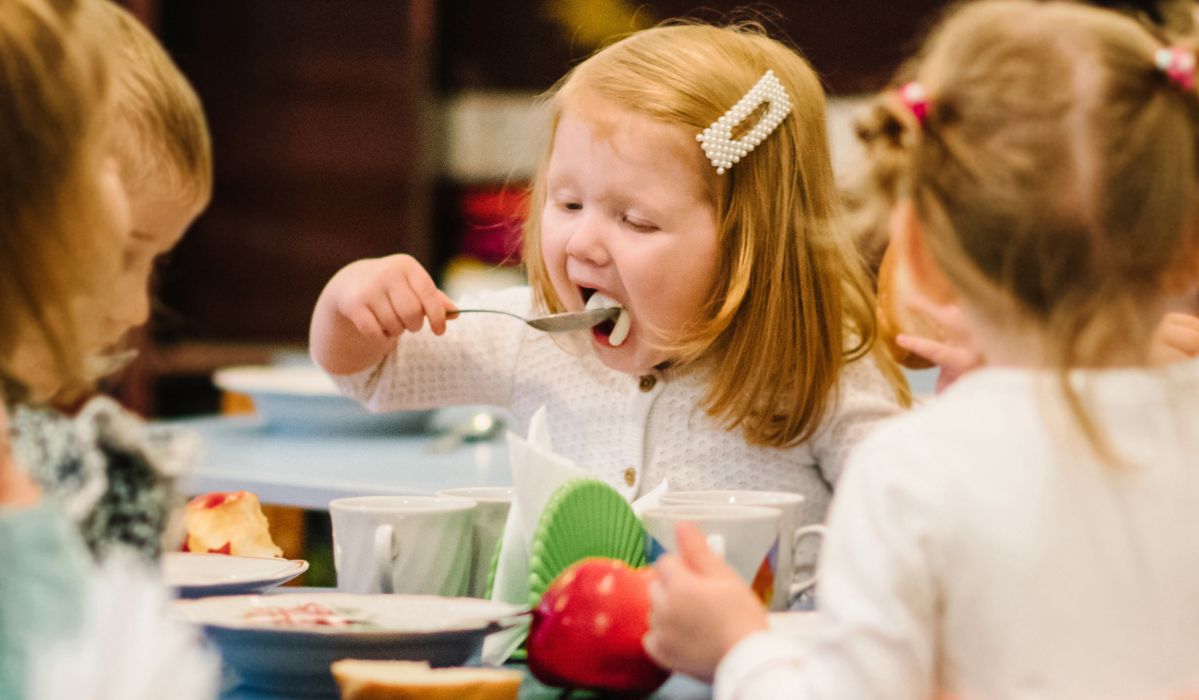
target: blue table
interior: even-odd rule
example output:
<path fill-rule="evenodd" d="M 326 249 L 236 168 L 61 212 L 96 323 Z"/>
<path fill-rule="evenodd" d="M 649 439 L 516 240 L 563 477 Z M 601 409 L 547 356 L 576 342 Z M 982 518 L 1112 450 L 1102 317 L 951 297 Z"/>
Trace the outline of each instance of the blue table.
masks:
<path fill-rule="evenodd" d="M 323 510 L 333 498 L 357 495 L 430 494 L 443 488 L 511 484 L 506 442 L 502 438 L 466 444 L 442 453 L 426 449 L 434 435 L 355 435 L 270 429 L 257 417 L 211 417 L 172 421 L 164 424 L 195 433 L 201 441 L 201 453 L 192 471 L 183 478 L 182 488 L 189 493 L 246 489 L 257 494 L 264 503 Z M 699 700 L 711 697 L 711 687 L 683 676 L 674 676 L 652 697 L 663 700 Z M 527 675 L 520 692 L 521 700 L 562 698 L 562 691 L 541 685 L 529 675 L 526 666 L 513 664 Z M 282 700 L 279 696 L 237 686 L 236 678 L 227 678 L 221 700 Z M 570 697 L 595 697 L 576 693 Z"/>
<path fill-rule="evenodd" d="M 271 429 L 256 417 L 211 417 L 173 421 L 165 424 L 196 433 L 201 440 L 201 453 L 193 470 L 184 477 L 181 487 L 188 493 L 249 489 L 265 503 L 323 510 L 333 498 L 361 495 L 429 495 L 440 489 L 473 486 L 503 486 L 512 484 L 506 443 L 502 438 L 481 442 L 467 442 L 446 452 L 429 451 L 430 434 L 399 435 L 310 432 Z"/>

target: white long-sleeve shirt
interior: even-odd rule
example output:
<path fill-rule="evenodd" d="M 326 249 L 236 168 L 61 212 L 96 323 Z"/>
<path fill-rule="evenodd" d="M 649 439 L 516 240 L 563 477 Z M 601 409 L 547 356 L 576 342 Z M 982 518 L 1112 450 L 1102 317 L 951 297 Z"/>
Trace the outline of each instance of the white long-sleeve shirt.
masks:
<path fill-rule="evenodd" d="M 1055 700 L 1171 700 L 1199 695 L 1199 360 L 1157 371 L 1119 370 L 1078 374 L 1090 387 L 1087 401 L 1097 426 L 1128 464 L 1114 467 L 1096 460 L 1053 400 L 1054 376 L 1013 369 L 984 369 L 966 376 L 934 402 L 886 424 L 861 443 L 850 460 L 830 513 L 830 528 L 821 561 L 821 631 L 813 645 L 803 648 L 769 632 L 752 635 L 730 651 L 717 670 L 717 699 L 787 699 L 930 698 L 942 691 L 959 698 L 1051 698 Z"/>
<path fill-rule="evenodd" d="M 375 366 L 353 375 L 334 378 L 342 390 L 377 412 L 481 403 L 508 407 L 521 424 L 513 428 L 524 433 L 535 410 L 546 405 L 554 451 L 576 462 L 632 499 L 667 479 L 672 490 L 713 489 L 749 489 L 785 491 L 805 495 L 801 523 L 823 522 L 831 492 L 850 448 L 880 420 L 900 412 L 891 387 L 871 360 L 855 361 L 843 372 L 837 399 L 814 438 L 792 448 L 782 449 L 749 445 L 740 430 L 729 431 L 701 408 L 708 375 L 698 370 L 655 371 L 639 377 L 606 368 L 586 345 L 573 349 L 569 341 L 531 329 L 517 320 L 492 314 L 462 314 L 440 338 L 427 330 L 402 336 L 395 351 Z M 529 289 L 521 287 L 461 299 L 460 307 L 499 309 L 527 317 L 535 313 Z M 816 545 L 810 537 L 796 560 L 801 569 L 814 563 Z"/>

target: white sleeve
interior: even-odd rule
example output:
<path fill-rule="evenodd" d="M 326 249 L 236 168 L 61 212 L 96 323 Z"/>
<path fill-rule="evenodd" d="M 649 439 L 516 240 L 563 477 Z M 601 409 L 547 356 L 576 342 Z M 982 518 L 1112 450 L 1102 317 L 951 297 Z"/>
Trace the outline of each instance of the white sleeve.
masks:
<path fill-rule="evenodd" d="M 714 686 L 714 700 L 790 700 L 795 697 L 794 688 L 802 681 L 803 667 L 803 646 L 775 632 L 762 631 L 750 635 L 733 647 L 722 659 L 717 668 Z"/>
<path fill-rule="evenodd" d="M 505 406 L 510 404 L 521 346 L 533 331 L 516 319 L 496 314 L 465 314 L 447 323 L 446 333 L 437 337 L 426 327 L 416 333 L 402 335 L 395 349 L 374 366 L 350 375 L 331 375 L 340 391 L 377 412 L 432 408 L 475 403 Z M 527 318 L 533 305 L 527 286 L 494 292 L 485 292 L 463 298 L 457 304 L 462 308 L 485 308 L 503 310 Z"/>
<path fill-rule="evenodd" d="M 872 353 L 843 367 L 837 389 L 836 402 L 832 404 L 812 442 L 812 449 L 824 479 L 835 488 L 851 451 L 879 422 L 902 412 L 894 388 L 881 371 Z"/>
<path fill-rule="evenodd" d="M 898 440 L 872 441 L 864 442 L 851 459 L 831 509 L 828 538 L 822 550 L 820 592 L 822 627 L 812 644 L 796 651 L 768 650 L 755 641 L 757 661 L 740 661 L 751 653 L 735 647 L 717 671 L 717 698 L 777 698 L 840 700 L 879 698 L 926 700 L 934 695 L 938 627 L 938 590 L 932 566 L 934 537 L 952 524 L 941 519 L 943 480 L 910 467 Z"/>

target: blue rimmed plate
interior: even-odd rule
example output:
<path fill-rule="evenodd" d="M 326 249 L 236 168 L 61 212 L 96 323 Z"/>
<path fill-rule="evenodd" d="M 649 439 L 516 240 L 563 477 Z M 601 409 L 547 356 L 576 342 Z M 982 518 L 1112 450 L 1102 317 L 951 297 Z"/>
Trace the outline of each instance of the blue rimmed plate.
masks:
<path fill-rule="evenodd" d="M 345 658 L 423 660 L 434 666 L 459 666 L 479 656 L 485 636 L 518 623 L 528 610 L 512 604 L 479 599 L 410 595 L 319 592 L 260 596 L 230 596 L 176 602 L 173 610 L 177 617 L 202 626 L 210 640 L 219 648 L 225 667 L 236 674 L 240 687 L 285 696 L 337 696 L 338 689 L 329 669 L 331 662 Z"/>
<path fill-rule="evenodd" d="M 309 566 L 307 561 L 265 557 L 255 557 L 200 553 L 168 552 L 162 558 L 162 570 L 165 583 L 178 591 L 181 598 L 258 593 L 291 580 L 305 572 Z"/>

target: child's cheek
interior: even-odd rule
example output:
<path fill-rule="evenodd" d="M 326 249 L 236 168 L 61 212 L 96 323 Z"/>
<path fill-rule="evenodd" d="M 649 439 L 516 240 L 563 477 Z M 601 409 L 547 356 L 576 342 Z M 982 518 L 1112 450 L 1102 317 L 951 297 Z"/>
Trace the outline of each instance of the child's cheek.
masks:
<path fill-rule="evenodd" d="M 123 251 L 126 240 L 132 227 L 130 205 L 126 191 L 120 177 L 116 159 L 108 158 L 102 163 L 99 175 L 99 191 L 101 198 L 103 220 L 95 223 L 104 228 L 110 242 L 106 247 L 110 250 Z M 111 263 L 118 266 L 121 262 L 119 252 Z"/>

